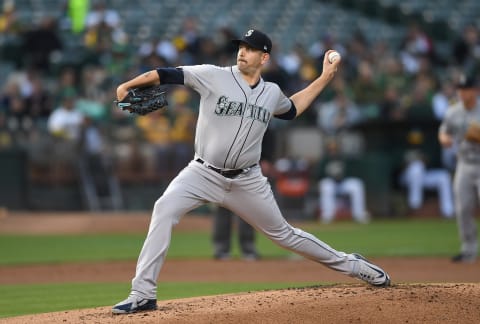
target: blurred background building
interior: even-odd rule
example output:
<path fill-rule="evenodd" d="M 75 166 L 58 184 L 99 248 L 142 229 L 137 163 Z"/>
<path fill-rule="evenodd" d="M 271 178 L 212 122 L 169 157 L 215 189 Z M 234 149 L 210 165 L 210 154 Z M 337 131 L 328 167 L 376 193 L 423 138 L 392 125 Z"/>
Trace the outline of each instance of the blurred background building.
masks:
<path fill-rule="evenodd" d="M 302 88 L 321 73 L 324 50 L 332 48 L 343 54 L 342 66 L 334 80 L 306 113 L 293 123 L 273 120 L 268 134 L 273 138 L 270 157 L 280 169 L 270 171 L 273 186 L 288 217 L 319 218 L 318 179 L 313 176 L 324 157 L 327 142 L 335 138 L 340 153 L 352 162 L 346 166 L 362 179 L 365 185 L 368 209 L 373 217 L 395 217 L 409 214 L 405 190 L 397 181 L 404 167 L 404 155 L 412 149 L 421 150 L 429 167 L 452 170 L 451 159 L 447 161 L 436 139 L 437 129 L 445 107 L 456 98 L 446 85 L 453 83 L 461 72 L 478 73 L 480 67 L 479 0 L 446 1 L 408 0 L 400 2 L 391 0 L 270 0 L 263 3 L 252 0 L 183 1 L 165 0 L 2 0 L 0 17 L 0 206 L 25 210 L 127 210 L 148 209 L 174 175 L 193 155 L 193 139 L 198 96 L 182 87 L 169 90 L 170 107 L 161 113 L 138 117 L 120 111 L 112 105 L 117 84 L 154 67 L 208 63 L 222 65 L 235 64 L 235 49 L 229 41 L 250 28 L 258 28 L 269 34 L 274 44 L 272 59 L 264 74 L 265 80 L 277 82 L 288 96 Z M 302 177 L 300 189 L 297 181 L 282 181 L 291 174 Z M 300 174 L 287 166 L 303 166 Z M 435 208 L 431 213 L 441 215 Z"/>

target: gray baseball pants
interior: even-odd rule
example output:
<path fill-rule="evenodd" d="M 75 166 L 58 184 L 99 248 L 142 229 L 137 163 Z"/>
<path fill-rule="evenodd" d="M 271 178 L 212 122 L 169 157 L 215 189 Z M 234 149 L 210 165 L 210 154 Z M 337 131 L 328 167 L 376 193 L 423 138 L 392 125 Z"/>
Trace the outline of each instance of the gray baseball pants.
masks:
<path fill-rule="evenodd" d="M 192 161 L 172 181 L 163 194 L 155 203 L 147 236 L 138 259 L 135 276 L 132 281 L 132 290 L 131 294 L 150 299 L 156 298 L 158 276 L 165 259 L 170 242 L 172 229 L 186 213 L 208 202 L 219 204 L 229 209 L 277 244 L 304 257 L 320 263 L 334 270 L 353 276 L 356 272 L 357 263 L 354 256 L 336 250 L 312 235 L 302 230 L 291 226 L 283 217 L 275 200 L 267 178 L 262 175 L 260 167 L 256 166 L 232 179 L 226 178 L 196 161 Z"/>

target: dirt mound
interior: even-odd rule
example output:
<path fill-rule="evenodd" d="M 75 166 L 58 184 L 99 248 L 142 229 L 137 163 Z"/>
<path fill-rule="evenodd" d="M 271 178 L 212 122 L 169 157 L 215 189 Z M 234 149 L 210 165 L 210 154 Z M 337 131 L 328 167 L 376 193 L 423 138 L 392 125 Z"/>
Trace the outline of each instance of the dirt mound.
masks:
<path fill-rule="evenodd" d="M 480 319 L 480 284 L 398 284 L 386 289 L 369 287 L 361 284 L 349 284 L 326 287 L 316 287 L 212 296 L 164 301 L 159 301 L 157 311 L 126 315 L 112 315 L 109 307 L 104 307 L 42 314 L 4 319 L 1 323 L 10 324 L 23 323 L 97 323 L 101 324 L 118 323 L 214 323 L 218 324 L 229 323 L 260 323 L 264 324 L 295 323 L 464 323 L 478 323 Z"/>

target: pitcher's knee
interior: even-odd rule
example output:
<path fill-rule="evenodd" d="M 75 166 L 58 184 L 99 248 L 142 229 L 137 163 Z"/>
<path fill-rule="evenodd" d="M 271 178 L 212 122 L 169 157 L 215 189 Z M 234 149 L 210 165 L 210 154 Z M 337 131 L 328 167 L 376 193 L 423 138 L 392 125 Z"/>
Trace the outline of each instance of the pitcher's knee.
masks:
<path fill-rule="evenodd" d="M 298 240 L 299 235 L 301 231 L 301 230 L 298 229 L 290 226 L 282 229 L 274 233 L 268 233 L 267 236 L 275 243 L 280 246 L 284 248 L 290 249 L 294 249 L 294 246 Z"/>
<path fill-rule="evenodd" d="M 179 222 L 180 217 L 182 216 L 184 212 L 178 208 L 175 204 L 161 197 L 155 202 L 152 214 L 152 221 L 156 223 L 162 223 L 166 224 L 175 225 Z"/>

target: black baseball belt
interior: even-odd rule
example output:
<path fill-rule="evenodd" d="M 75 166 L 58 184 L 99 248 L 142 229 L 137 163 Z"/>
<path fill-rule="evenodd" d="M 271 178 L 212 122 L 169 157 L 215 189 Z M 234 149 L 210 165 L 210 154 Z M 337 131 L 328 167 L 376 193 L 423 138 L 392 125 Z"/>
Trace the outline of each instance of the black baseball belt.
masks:
<path fill-rule="evenodd" d="M 239 169 L 220 169 L 210 165 L 204 161 L 200 158 L 197 158 L 195 161 L 205 165 L 208 168 L 214 171 L 227 178 L 234 178 L 240 174 L 247 171 L 251 168 L 255 166 L 257 164 L 254 164 L 251 166 L 247 168 Z"/>

